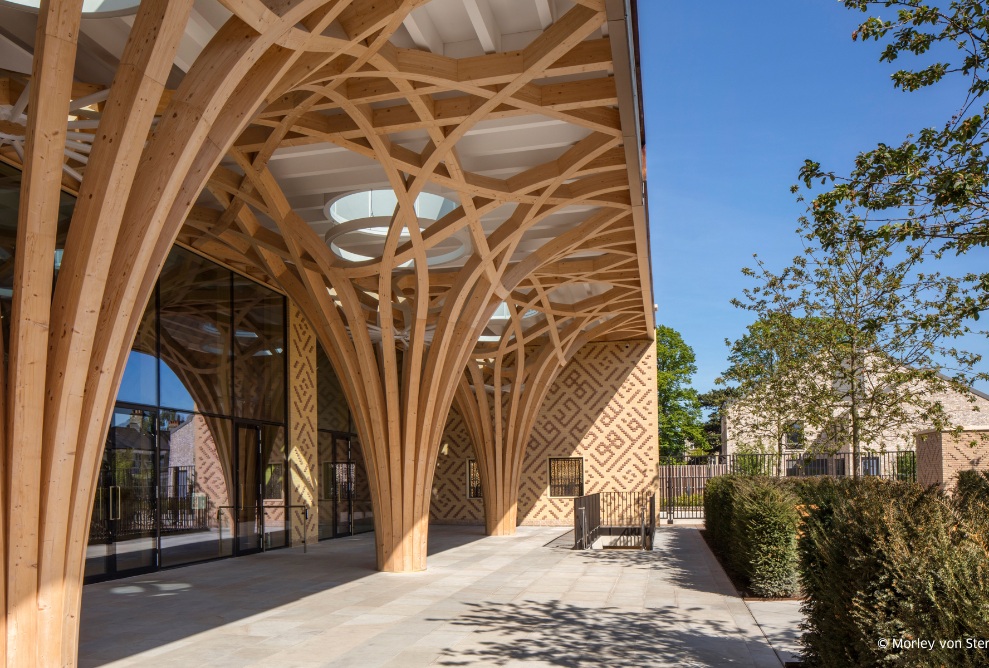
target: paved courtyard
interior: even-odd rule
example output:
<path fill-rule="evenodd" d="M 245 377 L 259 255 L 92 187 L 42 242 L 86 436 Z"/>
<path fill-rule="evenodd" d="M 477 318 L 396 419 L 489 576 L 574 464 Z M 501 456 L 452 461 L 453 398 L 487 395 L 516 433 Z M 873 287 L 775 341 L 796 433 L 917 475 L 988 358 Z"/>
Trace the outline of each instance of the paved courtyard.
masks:
<path fill-rule="evenodd" d="M 514 537 L 485 537 L 479 527 L 431 527 L 429 571 L 417 575 L 375 573 L 372 535 L 326 541 L 310 547 L 308 555 L 295 548 L 87 586 L 83 594 L 80 666 L 205 667 L 428 666 L 782 666 L 782 662 L 745 604 L 736 594 L 694 527 L 660 529 L 655 551 L 576 551 L 547 545 L 562 534 L 561 528 L 521 527 Z M 782 634 L 784 644 L 796 604 L 782 604 L 771 610 L 772 636 Z"/>

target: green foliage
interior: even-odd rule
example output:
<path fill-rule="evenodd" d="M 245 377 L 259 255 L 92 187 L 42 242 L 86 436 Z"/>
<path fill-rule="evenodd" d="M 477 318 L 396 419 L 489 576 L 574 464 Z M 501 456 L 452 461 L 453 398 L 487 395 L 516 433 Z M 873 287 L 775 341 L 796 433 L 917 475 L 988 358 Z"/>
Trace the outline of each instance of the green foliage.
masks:
<path fill-rule="evenodd" d="M 684 493 L 675 497 L 672 504 L 676 507 L 696 507 L 698 508 L 703 506 L 704 497 L 702 493 Z"/>
<path fill-rule="evenodd" d="M 805 596 L 804 659 L 807 666 L 989 666 L 989 651 L 943 647 L 936 641 L 989 637 L 989 609 L 984 600 L 989 581 L 989 473 L 960 473 L 956 495 L 950 499 L 937 489 L 869 477 L 860 479 L 827 477 L 795 479 L 729 475 L 710 480 L 705 492 L 706 536 L 726 567 L 742 580 L 753 595 L 784 596 L 800 591 Z M 934 639 L 934 648 L 879 646 L 879 639 Z"/>
<path fill-rule="evenodd" d="M 785 424 L 783 408 L 795 402 L 788 412 L 819 435 L 816 449 L 836 450 L 849 445 L 857 456 L 865 447 L 878 451 L 890 448 L 889 433 L 897 433 L 912 442 L 911 427 L 920 421 L 941 430 L 949 426 L 948 416 L 936 397 L 951 387 L 963 392 L 967 387 L 958 379 L 951 381 L 939 372 L 947 359 L 961 376 L 969 374 L 980 358 L 944 345 L 964 330 L 956 320 L 934 318 L 945 293 L 952 290 L 957 283 L 934 272 L 922 272 L 923 248 L 894 249 L 895 242 L 878 238 L 843 237 L 826 248 L 816 244 L 813 231 L 805 227 L 806 251 L 778 274 L 758 262 L 758 270 L 743 270 L 758 283 L 734 304 L 759 316 L 758 355 L 749 354 L 750 366 L 766 365 L 770 369 L 764 382 L 753 372 L 729 370 L 726 376 L 736 376 L 757 390 L 766 382 L 771 389 L 753 395 L 756 410 L 772 417 L 777 430 Z M 745 348 L 743 338 L 732 349 Z"/>
<path fill-rule="evenodd" d="M 853 34 L 853 38 L 885 44 L 879 60 L 891 63 L 918 56 L 915 67 L 909 63 L 892 75 L 893 86 L 908 92 L 930 87 L 951 79 L 963 84 L 965 91 L 957 100 L 956 110 L 944 123 L 923 128 L 896 144 L 881 143 L 858 155 L 849 174 L 836 174 L 812 160 L 806 160 L 799 177 L 814 194 L 809 213 L 813 232 L 826 248 L 843 246 L 848 238 L 925 246 L 937 257 L 989 246 L 989 155 L 986 150 L 989 139 L 989 76 L 989 14 L 985 1 L 965 0 L 930 5 L 921 0 L 844 0 L 847 8 L 873 13 Z M 955 276 L 931 311 L 917 320 L 920 327 L 979 318 L 989 305 L 989 270 Z"/>
<path fill-rule="evenodd" d="M 985 505 L 975 515 L 962 504 L 954 504 L 935 488 L 926 489 L 916 484 L 883 481 L 874 478 L 852 479 L 823 478 L 799 488 L 806 514 L 799 543 L 801 588 L 808 597 L 802 608 L 806 618 L 803 642 L 807 666 L 946 666 L 983 666 L 989 664 L 989 653 L 982 649 L 944 649 L 936 641 L 986 637 L 989 632 L 989 610 L 983 601 L 989 581 L 989 556 L 986 547 L 985 516 Z M 879 647 L 879 639 L 933 639 L 934 649 Z"/>
<path fill-rule="evenodd" d="M 744 475 L 774 475 L 778 465 L 779 459 L 769 457 L 760 453 L 739 453 L 734 456 L 731 461 L 731 472 L 735 474 Z"/>
<path fill-rule="evenodd" d="M 966 470 L 959 472 L 956 487 L 954 493 L 954 501 L 961 510 L 973 518 L 982 518 L 989 521 L 989 471 Z"/>
<path fill-rule="evenodd" d="M 659 435 L 661 456 L 683 456 L 689 450 L 706 450 L 707 438 L 701 426 L 701 409 L 696 390 L 690 387 L 690 379 L 697 370 L 693 350 L 684 342 L 680 334 L 670 327 L 660 325 L 656 329 L 657 375 L 657 387 L 659 411 Z"/>
<path fill-rule="evenodd" d="M 895 467 L 896 465 L 896 480 L 908 482 L 916 482 L 917 478 L 916 463 L 916 457 L 915 453 L 901 453 L 896 456 Z"/>
<path fill-rule="evenodd" d="M 729 569 L 744 580 L 751 595 L 766 597 L 790 596 L 797 591 L 797 563 L 796 540 L 799 516 L 797 509 L 799 501 L 791 486 L 775 478 L 727 475 L 710 480 L 705 491 L 705 522 L 709 540 Z"/>
<path fill-rule="evenodd" d="M 701 408 L 708 411 L 708 418 L 702 425 L 710 449 L 720 449 L 721 441 L 722 418 L 730 402 L 739 398 L 741 394 L 736 387 L 719 387 L 704 393 L 699 394 L 698 398 Z"/>
<path fill-rule="evenodd" d="M 782 309 L 775 312 L 767 308 L 758 310 L 758 319 L 748 327 L 744 336 L 730 344 L 729 367 L 718 380 L 719 384 L 731 383 L 738 398 L 731 407 L 733 439 L 741 452 L 776 453 L 780 460 L 795 426 L 807 422 L 809 411 L 819 403 L 815 394 L 817 387 L 809 374 L 808 363 L 818 353 L 819 337 L 814 332 L 820 325 L 815 319 L 796 317 Z"/>

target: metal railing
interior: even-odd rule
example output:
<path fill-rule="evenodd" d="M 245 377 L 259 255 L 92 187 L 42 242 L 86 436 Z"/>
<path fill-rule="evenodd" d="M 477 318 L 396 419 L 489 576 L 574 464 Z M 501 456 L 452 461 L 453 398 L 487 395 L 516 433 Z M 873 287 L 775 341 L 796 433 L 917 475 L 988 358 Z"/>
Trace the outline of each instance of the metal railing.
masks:
<path fill-rule="evenodd" d="M 601 501 L 600 494 L 592 494 L 574 498 L 574 534 L 575 538 L 574 549 L 589 549 L 601 534 Z"/>
<path fill-rule="evenodd" d="M 634 547 L 651 550 L 655 525 L 655 496 L 649 492 L 601 492 L 574 498 L 574 549 L 589 549 L 599 537 L 605 534 L 622 538 L 634 537 Z"/>
<path fill-rule="evenodd" d="M 714 455 L 673 460 L 664 458 L 661 462 L 658 482 L 660 515 L 670 523 L 675 519 L 704 519 L 703 499 L 707 483 L 710 479 L 726 474 L 749 475 L 763 475 L 783 477 L 804 477 L 828 475 L 837 477 L 868 476 L 891 480 L 912 482 L 916 481 L 916 454 L 911 451 L 899 451 L 880 453 L 861 453 L 857 457 L 851 453 L 811 453 L 790 451 L 782 454 L 740 453 L 728 455 Z"/>

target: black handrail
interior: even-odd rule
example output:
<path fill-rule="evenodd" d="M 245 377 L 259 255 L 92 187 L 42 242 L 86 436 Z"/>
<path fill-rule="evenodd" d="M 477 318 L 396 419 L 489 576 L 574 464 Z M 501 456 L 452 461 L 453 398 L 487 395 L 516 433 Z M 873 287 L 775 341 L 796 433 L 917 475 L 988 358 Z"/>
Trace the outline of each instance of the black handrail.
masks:
<path fill-rule="evenodd" d="M 639 535 L 641 548 L 648 550 L 652 549 L 655 526 L 655 495 L 650 492 L 600 492 L 574 498 L 574 549 L 589 549 L 606 530 L 611 536 L 617 531 L 627 536 Z"/>

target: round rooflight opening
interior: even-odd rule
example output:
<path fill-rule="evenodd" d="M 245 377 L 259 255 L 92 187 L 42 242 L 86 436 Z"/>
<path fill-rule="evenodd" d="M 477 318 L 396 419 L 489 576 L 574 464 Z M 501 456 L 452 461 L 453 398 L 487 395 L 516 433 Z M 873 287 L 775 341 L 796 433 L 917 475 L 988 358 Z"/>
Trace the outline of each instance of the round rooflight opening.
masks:
<path fill-rule="evenodd" d="M 385 240 L 398 207 L 398 197 L 394 191 L 382 189 L 354 192 L 334 198 L 325 204 L 324 213 L 331 226 L 324 236 L 325 241 L 339 258 L 354 262 L 373 260 L 381 256 Z M 457 208 L 456 202 L 443 196 L 431 193 L 421 193 L 413 203 L 420 231 L 426 230 L 430 225 Z M 466 230 L 462 230 L 429 249 L 427 256 L 429 266 L 445 264 L 458 260 L 470 252 L 471 245 Z M 411 237 L 406 226 L 400 232 L 400 242 L 408 241 Z"/>

